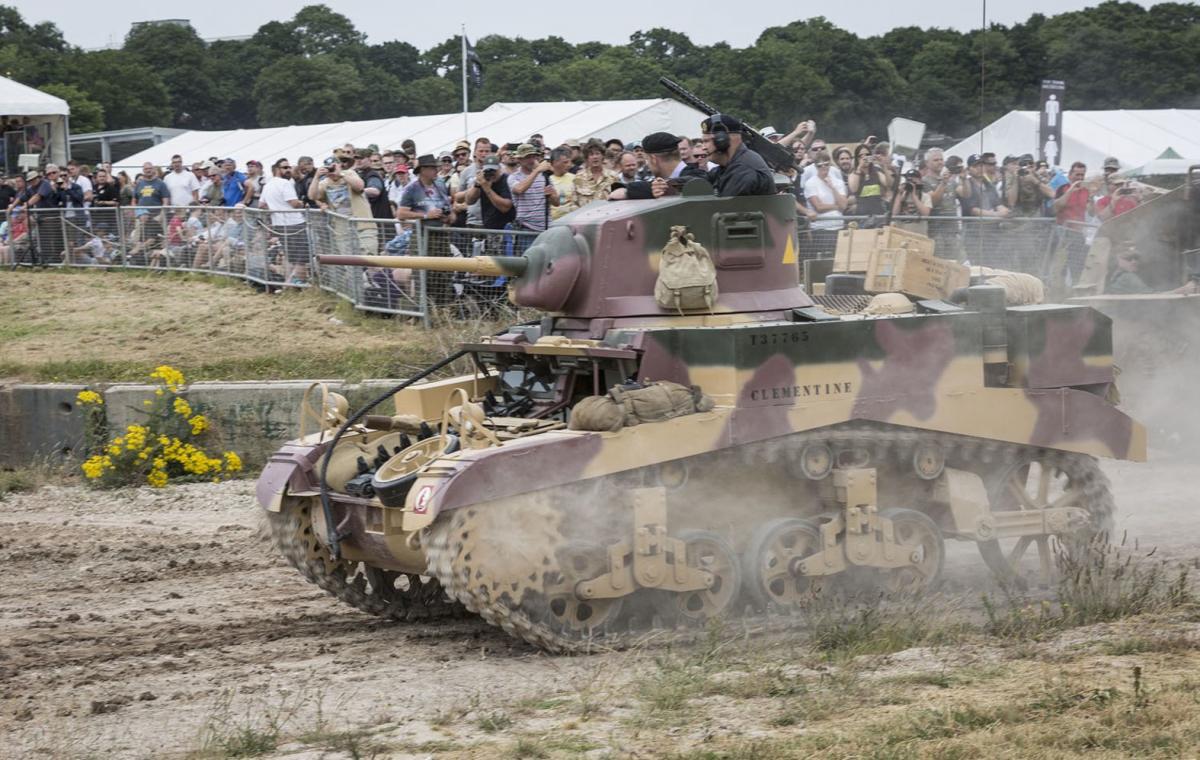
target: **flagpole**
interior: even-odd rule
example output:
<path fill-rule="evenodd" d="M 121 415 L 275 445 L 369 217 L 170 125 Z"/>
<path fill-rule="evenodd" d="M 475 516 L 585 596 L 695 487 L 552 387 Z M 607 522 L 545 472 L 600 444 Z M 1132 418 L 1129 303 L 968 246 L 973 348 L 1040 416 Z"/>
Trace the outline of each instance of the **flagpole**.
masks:
<path fill-rule="evenodd" d="M 469 131 L 468 116 L 469 112 L 468 97 L 467 50 L 467 45 L 465 33 L 465 24 L 463 24 L 461 37 L 462 49 L 462 64 L 461 68 L 462 78 L 462 89 L 464 132 L 464 140 L 469 140 Z"/>

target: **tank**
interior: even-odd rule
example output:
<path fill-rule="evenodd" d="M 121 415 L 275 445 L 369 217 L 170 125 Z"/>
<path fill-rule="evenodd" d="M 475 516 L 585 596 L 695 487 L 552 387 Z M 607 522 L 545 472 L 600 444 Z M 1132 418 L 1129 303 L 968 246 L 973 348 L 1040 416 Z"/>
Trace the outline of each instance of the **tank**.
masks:
<path fill-rule="evenodd" d="M 409 385 L 386 397 L 387 413 L 349 415 L 343 401 L 316 386 L 305 408 L 302 435 L 274 454 L 257 483 L 257 496 L 281 553 L 309 580 L 364 612 L 404 619 L 471 613 L 538 647 L 559 653 L 627 643 L 657 628 L 687 631 L 714 619 L 793 619 L 813 595 L 838 584 L 917 593 L 939 584 L 948 541 L 973 543 L 987 567 L 1004 580 L 1021 584 L 1052 570 L 1052 539 L 1088 538 L 1111 528 L 1114 503 L 1098 458 L 1145 459 L 1145 429 L 1113 405 L 1112 335 L 1110 318 L 1082 304 L 1006 307 L 1003 290 L 969 287 L 965 304 L 926 299 L 877 315 L 831 314 L 800 287 L 792 196 L 723 198 L 693 188 L 673 198 L 591 204 L 556 221 L 522 256 L 509 258 L 323 257 L 320 265 L 394 266 L 507 275 L 510 299 L 542 317 L 461 346 L 472 372 Z M 689 233 L 711 259 L 716 282 L 711 303 L 687 309 L 660 305 L 667 258 Z M 588 430 L 583 409 L 617 408 L 616 422 Z M 670 415 L 654 415 L 649 396 L 685 399 Z"/>
<path fill-rule="evenodd" d="M 1200 165 L 1190 168 L 1185 184 L 1107 221 L 1096 232 L 1078 295 L 1069 301 L 1095 308 L 1112 318 L 1116 352 L 1114 358 L 1122 376 L 1123 404 L 1166 441 L 1200 440 L 1200 414 L 1177 400 L 1190 396 L 1194 378 L 1200 373 L 1200 294 L 1175 291 L 1200 279 Z M 1109 293 L 1107 286 L 1116 265 L 1115 254 L 1130 245 L 1142 258 L 1138 273 L 1152 292 L 1137 294 Z"/>

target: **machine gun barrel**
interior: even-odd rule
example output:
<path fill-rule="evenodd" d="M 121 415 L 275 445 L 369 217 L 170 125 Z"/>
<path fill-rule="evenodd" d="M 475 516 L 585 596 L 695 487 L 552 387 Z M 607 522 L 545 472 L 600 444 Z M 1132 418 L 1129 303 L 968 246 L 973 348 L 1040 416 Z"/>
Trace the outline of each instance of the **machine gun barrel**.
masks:
<path fill-rule="evenodd" d="M 322 255 L 317 258 L 321 265 L 377 267 L 468 273 L 491 276 L 521 276 L 525 271 L 529 262 L 523 257 L 504 257 L 478 256 L 470 258 L 433 256 L 367 256 Z"/>
<path fill-rule="evenodd" d="M 751 127 L 745 126 L 743 136 L 746 146 L 757 153 L 777 172 L 785 172 L 795 168 L 795 158 L 790 150 L 768 140 Z M 659 82 L 679 99 L 710 116 L 721 112 L 676 82 L 666 77 L 660 77 Z"/>

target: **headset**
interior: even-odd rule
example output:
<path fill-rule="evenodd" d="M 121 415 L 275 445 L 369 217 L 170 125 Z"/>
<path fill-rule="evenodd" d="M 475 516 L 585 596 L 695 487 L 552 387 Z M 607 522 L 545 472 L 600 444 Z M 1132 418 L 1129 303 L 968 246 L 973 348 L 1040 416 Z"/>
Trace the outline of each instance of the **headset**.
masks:
<path fill-rule="evenodd" d="M 723 115 L 719 113 L 713 113 L 710 118 L 710 132 L 715 150 L 722 153 L 726 153 L 730 150 L 731 144 L 730 132 L 728 128 L 725 124 Z"/>

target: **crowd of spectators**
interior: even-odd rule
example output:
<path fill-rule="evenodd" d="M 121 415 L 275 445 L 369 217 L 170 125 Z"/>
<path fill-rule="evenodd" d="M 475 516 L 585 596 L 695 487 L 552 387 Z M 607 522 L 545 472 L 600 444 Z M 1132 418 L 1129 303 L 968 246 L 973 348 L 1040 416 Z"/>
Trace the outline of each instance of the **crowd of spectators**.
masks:
<path fill-rule="evenodd" d="M 136 265 L 234 269 L 297 285 L 307 282 L 314 235 L 304 209 L 322 209 L 356 220 L 350 229 L 361 253 L 403 252 L 411 233 L 403 223 L 419 219 L 431 231 L 429 254 L 443 255 L 481 249 L 468 237 L 471 229 L 539 233 L 553 220 L 591 202 L 623 197 L 622 187 L 652 179 L 652 166 L 640 141 L 568 140 L 552 148 L 537 133 L 521 141 L 498 144 L 482 136 L 438 155 L 420 153 L 411 139 L 390 150 L 345 144 L 318 161 L 309 156 L 277 160 L 268 168 L 253 159 L 240 168 L 234 159 L 213 157 L 189 164 L 177 154 L 163 170 L 147 162 L 134 177 L 107 164 L 92 166 L 72 161 L 62 168 L 51 164 L 0 184 L 0 205 L 9 211 L 0 235 L 0 263 L 128 263 Z M 851 219 L 862 227 L 893 223 L 933 237 L 938 256 L 1003 267 L 1014 246 L 1039 254 L 1053 247 L 1067 248 L 1070 276 L 1077 279 L 1086 253 L 1085 224 L 1126 212 L 1141 200 L 1141 189 L 1117 176 L 1119 162 L 1106 159 L 1102 177 L 1088 178 L 1087 167 L 1077 162 L 1065 171 L 1027 155 L 998 158 L 991 153 L 946 157 L 938 147 L 926 150 L 915 163 L 896 159 L 887 143 L 870 136 L 857 143 L 831 145 L 817 135 L 815 123 L 803 121 L 788 135 L 766 127 L 763 135 L 795 152 L 793 191 L 801 224 L 801 252 L 809 257 L 832 254 L 838 233 Z M 710 168 L 705 138 L 681 136 L 669 160 L 700 170 Z M 529 241 L 519 235 L 507 241 L 488 236 L 483 248 L 505 245 L 511 254 Z M 387 285 L 411 292 L 406 272 Z M 250 250 L 267 251 L 256 259 Z"/>

